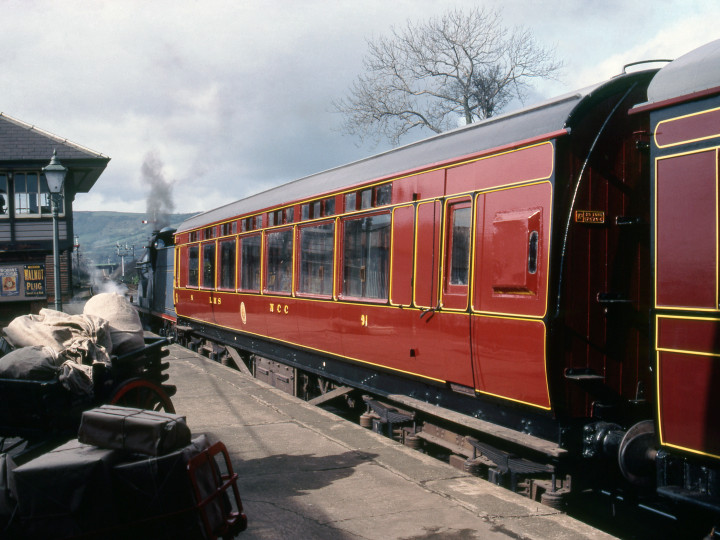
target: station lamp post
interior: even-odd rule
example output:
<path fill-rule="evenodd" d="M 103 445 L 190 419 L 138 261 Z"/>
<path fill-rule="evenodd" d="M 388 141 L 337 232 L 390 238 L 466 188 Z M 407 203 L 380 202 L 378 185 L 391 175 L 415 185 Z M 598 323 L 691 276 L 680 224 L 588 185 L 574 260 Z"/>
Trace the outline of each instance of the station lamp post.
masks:
<path fill-rule="evenodd" d="M 63 198 L 63 186 L 67 170 L 60 162 L 57 158 L 55 149 L 49 164 L 42 169 L 45 176 L 50 194 L 52 206 L 53 238 L 54 287 L 55 310 L 62 311 L 62 292 L 61 290 L 59 252 L 58 210 Z"/>

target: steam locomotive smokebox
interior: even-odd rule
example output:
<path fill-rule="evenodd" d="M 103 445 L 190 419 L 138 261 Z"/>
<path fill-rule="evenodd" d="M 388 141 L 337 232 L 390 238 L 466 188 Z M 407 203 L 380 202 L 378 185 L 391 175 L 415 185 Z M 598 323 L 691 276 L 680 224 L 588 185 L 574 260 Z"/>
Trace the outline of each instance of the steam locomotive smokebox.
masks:
<path fill-rule="evenodd" d="M 95 445 L 101 448 L 123 450 L 155 456 L 165 454 L 189 444 L 191 435 L 184 416 L 161 412 L 144 410 L 134 408 L 108 405 L 83 412 L 78 438 L 81 442 Z"/>
<path fill-rule="evenodd" d="M 10 478 L 11 491 L 18 504 L 17 511 L 24 538 L 66 538 L 105 528 L 115 522 L 111 467 L 120 460 L 123 454 L 114 450 L 100 449 L 74 440 L 60 447 L 16 468 Z"/>

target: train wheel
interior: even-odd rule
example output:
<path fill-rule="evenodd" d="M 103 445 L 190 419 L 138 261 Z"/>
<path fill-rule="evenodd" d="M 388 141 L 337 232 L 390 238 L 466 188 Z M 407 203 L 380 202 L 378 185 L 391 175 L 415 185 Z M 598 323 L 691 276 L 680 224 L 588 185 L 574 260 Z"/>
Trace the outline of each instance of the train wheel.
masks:
<path fill-rule="evenodd" d="M 151 382 L 144 379 L 133 379 L 122 384 L 114 393 L 110 400 L 110 404 L 139 408 L 145 410 L 162 411 L 170 413 L 175 413 L 175 409 L 169 397 L 161 387 Z"/>

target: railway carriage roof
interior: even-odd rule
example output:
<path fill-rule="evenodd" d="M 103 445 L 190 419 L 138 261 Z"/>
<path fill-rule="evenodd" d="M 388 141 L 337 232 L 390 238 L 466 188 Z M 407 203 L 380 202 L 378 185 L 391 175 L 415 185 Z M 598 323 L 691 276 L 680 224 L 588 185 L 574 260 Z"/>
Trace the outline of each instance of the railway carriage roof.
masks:
<path fill-rule="evenodd" d="M 699 47 L 671 62 L 660 70 L 648 87 L 648 103 L 640 106 L 643 107 L 648 105 L 695 94 L 717 88 L 720 83 L 720 39 Z"/>
<path fill-rule="evenodd" d="M 546 101 L 531 107 L 495 117 L 450 131 L 395 149 L 345 165 L 299 179 L 189 218 L 178 227 L 178 233 L 198 228 L 246 214 L 261 212 L 270 208 L 351 188 L 374 180 L 396 176 L 415 170 L 428 169 L 443 162 L 520 142 L 540 138 L 571 126 L 572 115 L 585 99 L 609 87 L 614 87 L 619 80 L 634 79 L 637 74 L 622 75 L 596 85 Z"/>

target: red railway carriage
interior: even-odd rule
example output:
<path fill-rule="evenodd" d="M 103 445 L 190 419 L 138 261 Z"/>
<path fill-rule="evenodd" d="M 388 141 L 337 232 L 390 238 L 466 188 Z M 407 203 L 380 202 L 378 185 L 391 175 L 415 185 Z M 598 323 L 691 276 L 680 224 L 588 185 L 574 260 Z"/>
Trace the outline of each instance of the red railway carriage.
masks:
<path fill-rule="evenodd" d="M 637 399 L 638 384 L 652 392 L 647 372 L 648 352 L 642 348 L 642 331 L 609 336 L 614 340 L 637 343 L 613 358 L 608 346 L 606 303 L 620 302 L 618 294 L 639 309 L 647 309 L 646 285 L 637 275 L 648 267 L 648 239 L 631 231 L 632 240 L 623 242 L 616 216 L 647 221 L 648 202 L 635 194 L 647 171 L 642 168 L 633 133 L 647 131 L 639 116 L 628 121 L 627 110 L 644 98 L 651 71 L 622 76 L 589 89 L 288 184 L 187 220 L 177 232 L 176 307 L 179 317 L 233 333 L 233 339 L 252 338 L 252 351 L 266 354 L 261 344 L 270 342 L 339 362 L 337 369 L 360 367 L 398 378 L 410 378 L 435 389 L 431 399 L 443 404 L 451 392 L 472 396 L 470 411 L 509 405 L 519 413 L 503 421 L 512 428 L 537 415 L 537 425 L 524 430 L 558 442 L 558 417 L 589 416 L 595 399 L 585 383 L 599 378 L 624 400 Z M 392 383 L 382 383 L 375 391 L 393 392 Z M 605 403 L 605 415 L 618 404 Z"/>
<path fill-rule="evenodd" d="M 425 402 L 487 421 L 489 440 L 520 444 L 558 468 L 582 456 L 604 472 L 608 457 L 630 482 L 644 486 L 654 483 L 656 461 L 672 477 L 690 453 L 711 461 L 720 455 L 720 438 L 710 419 L 719 407 L 712 389 L 718 351 L 718 157 L 720 90 L 684 88 L 667 81 L 701 69 L 709 54 L 701 50 L 662 69 L 625 73 L 596 86 L 296 181 L 190 218 L 176 232 L 174 299 L 179 322 L 200 336 L 270 359 L 261 366 L 270 379 L 298 387 L 275 362 L 291 370 L 387 397 Z M 677 486 L 669 481 L 661 484 L 669 495 Z M 694 487 L 684 485 L 686 499 Z"/>
<path fill-rule="evenodd" d="M 656 408 L 658 441 L 661 449 L 657 461 L 660 492 L 673 498 L 695 502 L 716 509 L 720 500 L 720 488 L 717 470 L 720 457 L 720 431 L 716 422 L 720 414 L 720 397 L 717 390 L 720 379 L 720 306 L 718 296 L 720 281 L 718 168 L 720 147 L 720 41 L 714 41 L 672 62 L 654 78 L 648 90 L 648 102 L 633 112 L 650 115 L 651 137 L 653 252 L 654 272 L 652 314 L 654 329 L 654 373 L 657 396 Z"/>

